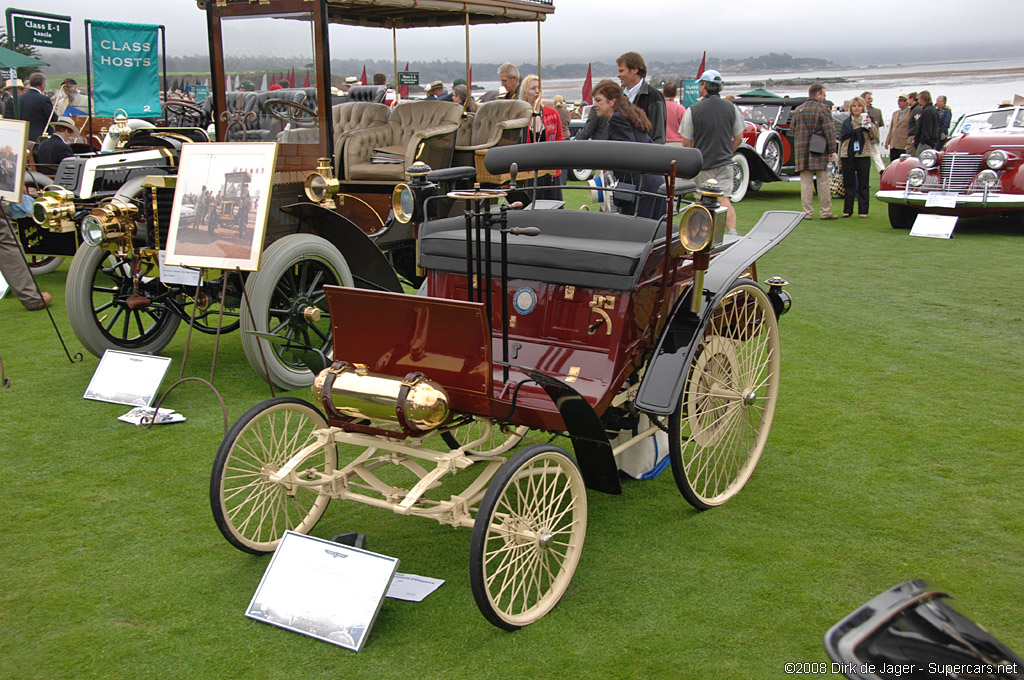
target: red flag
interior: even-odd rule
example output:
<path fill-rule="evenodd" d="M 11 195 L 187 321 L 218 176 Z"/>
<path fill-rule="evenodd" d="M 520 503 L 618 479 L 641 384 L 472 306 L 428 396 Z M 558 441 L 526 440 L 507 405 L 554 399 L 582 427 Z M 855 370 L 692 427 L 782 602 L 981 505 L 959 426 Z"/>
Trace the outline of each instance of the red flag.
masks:
<path fill-rule="evenodd" d="M 272 85 L 276 84 L 276 78 L 272 73 L 271 76 L 271 82 L 270 84 Z"/>
<path fill-rule="evenodd" d="M 289 78 L 289 86 L 292 88 L 296 87 L 295 86 L 295 71 L 294 66 L 291 70 Z"/>
<path fill-rule="evenodd" d="M 699 79 L 703 73 L 705 69 L 706 55 L 706 51 L 704 51 L 701 62 L 700 66 L 696 75 L 696 79 Z"/>
<path fill-rule="evenodd" d="M 305 79 L 303 87 L 305 88 L 309 88 L 310 86 L 309 74 L 308 69 L 305 74 Z"/>
<path fill-rule="evenodd" d="M 399 85 L 399 95 L 402 100 L 407 100 L 409 95 L 408 90 L 408 85 Z M 404 72 L 408 72 L 409 64 L 407 63 L 405 67 Z"/>
<path fill-rule="evenodd" d="M 592 82 L 591 65 L 588 63 L 588 70 L 582 89 L 582 102 L 589 105 L 593 104 L 592 95 Z"/>
<path fill-rule="evenodd" d="M 362 74 L 360 80 L 360 84 L 364 86 L 368 84 L 367 75 L 365 65 L 363 67 Z"/>

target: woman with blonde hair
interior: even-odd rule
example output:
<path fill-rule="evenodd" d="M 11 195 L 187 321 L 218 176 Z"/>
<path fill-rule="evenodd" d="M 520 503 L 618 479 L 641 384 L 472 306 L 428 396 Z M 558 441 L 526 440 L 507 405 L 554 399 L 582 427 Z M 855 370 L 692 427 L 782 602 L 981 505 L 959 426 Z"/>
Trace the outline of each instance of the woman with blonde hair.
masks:
<path fill-rule="evenodd" d="M 533 117 L 527 131 L 527 142 L 556 141 L 564 141 L 561 116 L 555 108 L 542 105 L 540 81 L 538 75 L 528 75 L 523 78 L 519 88 L 519 98 L 530 104 L 533 110 Z M 539 178 L 538 186 L 545 185 L 562 184 L 560 177 L 565 175 L 561 169 L 553 174 Z M 538 192 L 538 196 L 545 199 L 562 200 L 561 189 Z"/>
<path fill-rule="evenodd" d="M 859 218 L 868 218 L 869 194 L 869 171 L 871 163 L 873 145 L 879 142 L 879 133 L 870 116 L 867 112 L 865 100 L 858 96 L 851 99 L 849 103 L 850 116 L 843 121 L 839 137 L 840 143 L 838 155 L 840 159 L 845 189 L 843 217 L 851 217 L 856 197 Z"/>

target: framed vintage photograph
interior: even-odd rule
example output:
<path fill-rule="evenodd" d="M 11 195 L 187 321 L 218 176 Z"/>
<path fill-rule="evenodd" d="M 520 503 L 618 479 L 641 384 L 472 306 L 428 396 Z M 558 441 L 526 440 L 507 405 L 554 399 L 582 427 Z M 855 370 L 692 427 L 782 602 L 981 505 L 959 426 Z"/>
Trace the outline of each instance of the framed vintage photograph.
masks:
<path fill-rule="evenodd" d="M 171 363 L 171 358 L 106 349 L 82 398 L 134 406 L 151 406 L 165 375 Z"/>
<path fill-rule="evenodd" d="M 277 147 L 276 143 L 205 143 L 184 145 L 182 150 L 167 242 L 166 264 L 200 268 L 257 270 L 264 239 Z"/>
<path fill-rule="evenodd" d="M 28 123 L 24 121 L 0 119 L 0 199 L 15 203 L 21 202 L 23 190 L 25 159 L 28 136 Z"/>

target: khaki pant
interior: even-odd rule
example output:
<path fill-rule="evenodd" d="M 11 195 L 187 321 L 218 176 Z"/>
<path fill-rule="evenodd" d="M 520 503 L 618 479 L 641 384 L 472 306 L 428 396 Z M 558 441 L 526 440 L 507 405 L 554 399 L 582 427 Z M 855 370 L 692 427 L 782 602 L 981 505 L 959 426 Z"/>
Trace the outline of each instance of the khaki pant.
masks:
<path fill-rule="evenodd" d="M 799 172 L 801 185 L 801 201 L 803 212 L 808 219 L 813 218 L 813 189 L 816 175 L 817 186 L 820 208 L 820 216 L 825 217 L 832 214 L 832 198 L 829 183 L 828 170 L 804 170 Z"/>
<path fill-rule="evenodd" d="M 34 309 L 42 306 L 43 302 L 32 275 L 27 266 L 23 255 L 12 231 L 7 221 L 7 215 L 0 215 L 0 271 L 14 294 L 27 309 Z"/>

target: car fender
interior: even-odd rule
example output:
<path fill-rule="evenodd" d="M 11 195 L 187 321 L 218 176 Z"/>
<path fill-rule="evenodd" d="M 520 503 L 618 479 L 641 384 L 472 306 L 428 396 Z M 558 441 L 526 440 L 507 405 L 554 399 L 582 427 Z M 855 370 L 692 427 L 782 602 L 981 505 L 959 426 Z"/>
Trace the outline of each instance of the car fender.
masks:
<path fill-rule="evenodd" d="M 396 273 L 383 253 L 371 239 L 349 219 L 329 209 L 314 203 L 305 202 L 282 206 L 282 211 L 299 219 L 301 224 L 317 235 L 331 242 L 344 257 L 350 268 L 356 287 L 389 291 L 400 293 L 404 292 Z"/>
<path fill-rule="evenodd" d="M 750 178 L 757 181 L 766 182 L 781 181 L 781 178 L 770 168 L 756 149 L 748 144 L 743 143 L 736 149 L 735 153 L 743 154 L 748 162 L 750 169 Z"/>
<path fill-rule="evenodd" d="M 544 389 L 558 409 L 572 442 L 577 462 L 587 488 L 611 494 L 621 493 L 617 464 L 607 434 L 599 416 L 586 399 L 567 383 L 534 370 L 526 369 L 527 374 Z"/>
<path fill-rule="evenodd" d="M 641 381 L 635 403 L 640 411 L 657 415 L 670 415 L 676 408 L 700 340 L 715 308 L 735 281 L 753 263 L 787 236 L 803 218 L 803 212 L 783 211 L 768 211 L 746 236 L 712 259 L 705 275 L 701 308 L 697 315 L 690 311 L 690 301 L 693 290 L 692 285 L 682 296 L 666 326 Z"/>
<path fill-rule="evenodd" d="M 29 187 L 33 185 L 42 188 L 46 186 L 55 184 L 55 180 L 49 176 L 34 170 L 26 170 L 24 178 L 24 185 Z"/>
<path fill-rule="evenodd" d="M 880 178 L 879 185 L 880 190 L 885 191 L 889 191 L 901 189 L 906 185 L 906 180 L 907 174 L 912 168 L 921 167 L 920 162 L 917 158 L 907 155 L 903 155 L 898 159 L 890 163 L 883 172 Z"/>

